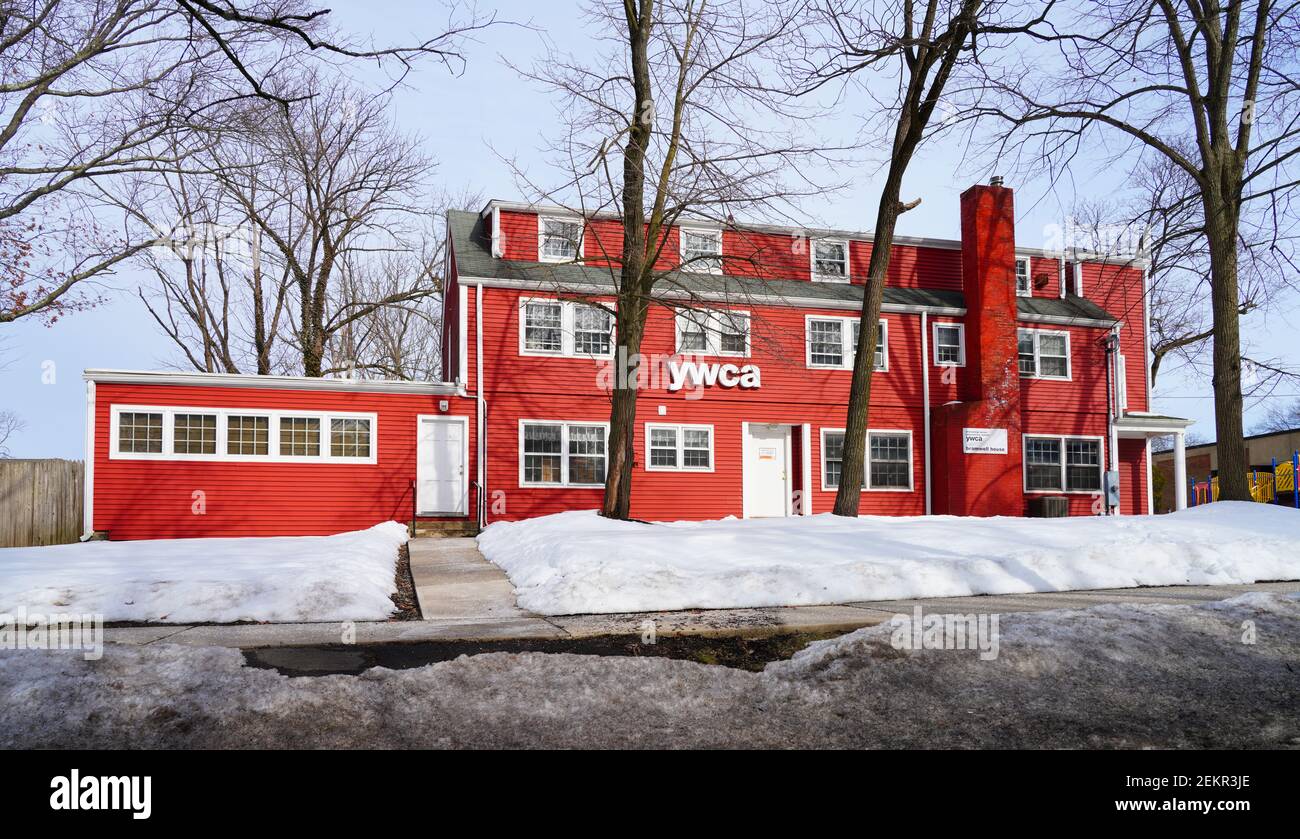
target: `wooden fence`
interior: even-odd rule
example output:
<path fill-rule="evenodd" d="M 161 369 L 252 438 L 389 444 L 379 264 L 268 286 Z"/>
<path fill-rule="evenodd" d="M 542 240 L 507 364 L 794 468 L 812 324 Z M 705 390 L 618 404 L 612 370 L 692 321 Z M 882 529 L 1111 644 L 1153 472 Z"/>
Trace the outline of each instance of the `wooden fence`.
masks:
<path fill-rule="evenodd" d="M 71 543 L 77 541 L 83 530 L 84 462 L 53 459 L 25 460 L 0 459 L 0 548 Z"/>

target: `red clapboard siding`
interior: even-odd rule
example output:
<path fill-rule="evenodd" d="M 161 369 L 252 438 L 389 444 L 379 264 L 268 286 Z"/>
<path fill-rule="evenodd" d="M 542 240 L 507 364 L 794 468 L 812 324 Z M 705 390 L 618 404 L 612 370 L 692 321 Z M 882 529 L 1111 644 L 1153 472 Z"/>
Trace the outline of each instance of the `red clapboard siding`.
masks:
<path fill-rule="evenodd" d="M 961 261 L 961 251 L 954 248 L 922 247 L 895 244 L 890 255 L 890 263 L 886 276 L 886 282 L 889 286 L 943 290 L 962 290 Z M 863 283 L 867 277 L 872 247 L 870 242 L 852 241 L 850 246 L 851 260 L 851 273 L 854 282 Z"/>
<path fill-rule="evenodd" d="M 501 229 L 500 234 L 501 248 L 505 259 L 513 260 L 538 261 L 538 216 L 534 213 L 501 210 L 499 213 Z"/>
<path fill-rule="evenodd" d="M 223 536 L 320 535 L 363 529 L 386 520 L 410 521 L 412 505 L 410 481 L 415 477 L 417 414 L 439 414 L 438 400 L 450 400 L 448 415 L 470 416 L 470 475 L 476 444 L 472 399 L 426 395 L 174 385 L 100 384 L 96 387 L 94 490 L 94 530 L 108 531 L 111 539 L 180 538 Z M 377 414 L 377 464 L 348 464 L 114 460 L 109 458 L 110 408 L 115 404 L 211 408 L 290 409 L 372 412 Z M 206 510 L 202 515 L 193 512 L 194 491 L 203 491 Z"/>

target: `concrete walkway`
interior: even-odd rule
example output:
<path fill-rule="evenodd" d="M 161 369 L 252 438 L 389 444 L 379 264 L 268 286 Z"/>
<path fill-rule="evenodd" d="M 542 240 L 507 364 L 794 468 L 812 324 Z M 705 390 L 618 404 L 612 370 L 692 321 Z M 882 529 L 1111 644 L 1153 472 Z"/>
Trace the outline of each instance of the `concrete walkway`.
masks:
<path fill-rule="evenodd" d="M 1187 604 L 1226 599 L 1249 591 L 1300 592 L 1300 581 L 1218 586 L 1180 586 L 889 601 L 868 601 L 837 605 L 707 610 L 601 615 L 541 616 L 519 608 L 506 574 L 483 558 L 472 538 L 421 538 L 410 541 L 411 568 L 423 621 L 136 627 L 105 630 L 105 642 L 138 645 L 158 642 L 247 648 L 452 641 L 491 641 L 529 639 L 567 639 L 609 635 L 640 635 L 651 625 L 657 635 L 758 635 L 844 632 L 881 623 L 918 605 L 928 612 L 973 613 L 1004 613 L 1086 608 L 1107 603 Z"/>

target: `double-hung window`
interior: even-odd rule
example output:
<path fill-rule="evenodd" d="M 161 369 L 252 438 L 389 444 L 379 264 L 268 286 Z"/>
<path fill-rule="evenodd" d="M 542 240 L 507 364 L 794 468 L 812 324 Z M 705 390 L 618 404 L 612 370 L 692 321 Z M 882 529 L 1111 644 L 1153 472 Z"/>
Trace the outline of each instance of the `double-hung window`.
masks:
<path fill-rule="evenodd" d="M 938 366 L 965 366 L 964 328 L 963 324 L 935 322 L 933 326 L 934 364 Z"/>
<path fill-rule="evenodd" d="M 868 430 L 867 434 L 863 488 L 869 490 L 885 491 L 912 490 L 911 432 L 905 431 Z M 825 491 L 839 488 L 843 465 L 844 431 L 837 429 L 822 429 L 822 484 Z"/>
<path fill-rule="evenodd" d="M 579 260 L 582 254 L 583 226 L 582 222 L 575 219 L 548 217 L 539 217 L 539 257 L 541 262 L 573 262 Z"/>
<path fill-rule="evenodd" d="M 1030 269 L 1030 261 L 1029 257 L 1017 257 L 1015 261 L 1016 283 L 1016 294 L 1019 296 L 1032 296 L 1032 289 Z"/>
<path fill-rule="evenodd" d="M 613 314 L 603 307 L 579 302 L 548 299 L 527 299 L 520 302 L 520 354 L 525 355 L 546 355 L 568 357 L 610 357 L 613 352 Z"/>
<path fill-rule="evenodd" d="M 1029 378 L 1058 379 L 1066 380 L 1071 378 L 1069 333 L 1061 331 L 1022 329 L 1018 331 L 1018 351 L 1020 376 Z"/>
<path fill-rule="evenodd" d="M 1025 489 L 1029 492 L 1073 492 L 1088 493 L 1101 491 L 1102 482 L 1101 438 L 1090 438 L 1026 435 L 1024 439 L 1024 471 Z"/>
<path fill-rule="evenodd" d="M 671 425 L 646 423 L 646 471 L 713 471 L 713 427 L 709 425 Z"/>
<path fill-rule="evenodd" d="M 677 353 L 687 355 L 706 355 L 746 357 L 750 354 L 750 313 L 742 311 L 690 309 L 677 311 L 676 316 Z"/>
<path fill-rule="evenodd" d="M 590 487 L 603 485 L 605 479 L 606 463 L 607 425 L 602 423 L 575 423 L 527 420 L 520 423 L 520 486 L 555 486 Z"/>
<path fill-rule="evenodd" d="M 376 415 L 289 409 L 268 410 L 244 408 L 158 407 L 144 408 L 115 404 L 111 408 L 111 458 L 233 462 L 300 462 L 375 463 Z"/>
<path fill-rule="evenodd" d="M 688 272 L 703 273 L 722 273 L 722 231 L 716 230 L 680 228 L 680 250 L 681 270 Z"/>
<path fill-rule="evenodd" d="M 826 239 L 814 239 L 811 246 L 812 268 L 812 278 L 817 281 L 830 282 L 849 282 L 849 245 L 846 240 Z"/>
<path fill-rule="evenodd" d="M 835 317 L 807 316 L 806 321 L 806 363 L 809 368 L 852 369 L 860 333 L 860 319 L 853 317 Z M 878 372 L 888 371 L 888 321 L 881 319 L 878 326 L 873 368 Z"/>

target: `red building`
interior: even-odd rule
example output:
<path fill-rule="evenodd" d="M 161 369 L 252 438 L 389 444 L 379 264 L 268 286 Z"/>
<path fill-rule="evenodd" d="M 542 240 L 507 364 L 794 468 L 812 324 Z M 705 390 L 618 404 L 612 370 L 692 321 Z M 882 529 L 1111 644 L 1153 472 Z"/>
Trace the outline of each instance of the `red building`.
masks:
<path fill-rule="evenodd" d="M 599 506 L 607 461 L 606 438 L 617 341 L 610 311 L 622 230 L 618 218 L 578 218 L 561 210 L 494 201 L 480 213 L 451 212 L 443 348 L 445 384 L 90 371 L 88 528 L 119 537 L 333 532 L 412 517 L 489 522 Z M 1130 260 L 1068 259 L 1015 245 L 1012 191 L 997 185 L 972 187 L 961 196 L 961 241 L 898 238 L 891 261 L 869 411 L 864 514 L 1026 515 L 1043 495 L 1066 498 L 1071 515 L 1150 512 L 1149 437 L 1183 431 L 1187 421 L 1149 414 L 1144 264 Z M 830 511 L 841 471 L 839 456 L 870 235 L 700 223 L 669 230 L 657 261 L 667 273 L 649 313 L 642 349 L 631 514 L 653 520 L 808 514 Z"/>

